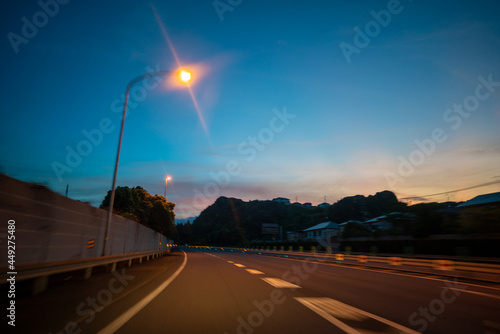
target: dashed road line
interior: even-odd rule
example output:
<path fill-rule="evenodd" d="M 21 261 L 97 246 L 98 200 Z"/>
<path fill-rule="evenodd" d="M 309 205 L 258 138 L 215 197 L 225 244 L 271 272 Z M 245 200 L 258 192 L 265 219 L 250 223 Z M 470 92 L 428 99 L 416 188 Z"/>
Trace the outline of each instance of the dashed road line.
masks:
<path fill-rule="evenodd" d="M 246 271 L 252 274 L 264 274 L 263 272 L 253 269 L 245 269 Z"/>
<path fill-rule="evenodd" d="M 234 265 L 241 268 L 246 267 L 245 265 L 234 263 Z"/>
<path fill-rule="evenodd" d="M 277 288 L 301 288 L 301 287 L 292 283 L 276 278 L 272 278 L 267 277 L 261 279 L 263 280 L 269 284 Z"/>

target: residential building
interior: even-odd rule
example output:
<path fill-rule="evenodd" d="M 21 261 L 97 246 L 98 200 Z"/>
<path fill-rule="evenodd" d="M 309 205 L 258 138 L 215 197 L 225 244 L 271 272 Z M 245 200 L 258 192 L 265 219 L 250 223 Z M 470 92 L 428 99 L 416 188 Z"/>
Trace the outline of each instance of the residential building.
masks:
<path fill-rule="evenodd" d="M 473 198 L 472 199 L 458 205 L 457 208 L 462 208 L 481 207 L 485 206 L 500 207 L 500 192 L 495 192 L 497 193 L 492 193 L 480 195 Z"/>
<path fill-rule="evenodd" d="M 271 200 L 273 201 L 287 205 L 290 205 L 290 200 L 288 198 L 278 197 Z"/>
<path fill-rule="evenodd" d="M 340 231 L 339 233 L 341 236 L 343 232 L 345 228 L 345 226 L 349 223 L 354 223 L 363 224 L 363 222 L 356 220 L 349 220 L 343 223 L 339 224 L 338 223 L 339 229 L 340 227 Z"/>
<path fill-rule="evenodd" d="M 332 239 L 339 236 L 340 232 L 340 228 L 339 228 L 338 224 L 329 221 L 321 223 L 309 228 L 302 231 L 305 235 L 305 240 L 313 240 L 320 242 L 325 245 L 330 246 L 332 245 L 333 241 Z"/>
<path fill-rule="evenodd" d="M 393 226 L 392 222 L 388 221 L 389 216 L 390 214 L 388 215 L 384 215 L 365 221 L 363 224 L 370 228 L 372 231 L 375 230 L 388 230 L 392 228 Z"/>

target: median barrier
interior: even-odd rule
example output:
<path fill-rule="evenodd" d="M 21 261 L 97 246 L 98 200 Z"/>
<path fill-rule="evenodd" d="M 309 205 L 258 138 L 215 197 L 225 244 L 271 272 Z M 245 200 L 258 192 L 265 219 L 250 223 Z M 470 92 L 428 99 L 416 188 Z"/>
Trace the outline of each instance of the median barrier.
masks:
<path fill-rule="evenodd" d="M 445 260 L 435 260 L 433 261 L 434 269 L 441 270 L 453 270 L 455 269 L 453 261 Z"/>
<path fill-rule="evenodd" d="M 389 257 L 388 262 L 389 260 L 389 264 L 399 266 L 403 264 L 402 258 L 400 257 Z"/>
<path fill-rule="evenodd" d="M 351 255 L 339 253 L 334 254 L 324 253 L 303 253 L 303 246 L 299 246 L 299 251 L 290 251 L 286 252 L 276 251 L 270 251 L 258 252 L 262 255 L 273 256 L 283 256 L 292 259 L 317 261 L 335 264 L 342 263 L 342 265 L 362 266 L 365 268 L 370 268 L 383 270 L 397 267 L 398 271 L 435 275 L 477 280 L 500 283 L 500 265 L 491 263 L 479 263 L 455 261 L 439 259 L 429 259 L 407 258 L 392 256 L 377 256 L 361 254 L 357 255 Z M 256 253 L 249 250 L 249 254 Z"/>

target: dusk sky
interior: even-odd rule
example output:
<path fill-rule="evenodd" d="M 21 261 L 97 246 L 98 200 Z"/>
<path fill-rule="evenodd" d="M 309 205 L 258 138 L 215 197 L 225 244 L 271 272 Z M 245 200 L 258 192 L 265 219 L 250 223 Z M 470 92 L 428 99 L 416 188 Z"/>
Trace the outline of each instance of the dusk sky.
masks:
<path fill-rule="evenodd" d="M 150 193 L 163 195 L 165 175 L 171 176 L 167 189 L 167 200 L 174 202 L 177 218 L 194 216 L 222 195 L 247 200 L 283 197 L 317 205 L 325 200 L 331 204 L 346 196 L 390 190 L 406 202 L 466 200 L 480 194 L 500 191 L 500 3 L 496 1 L 252 1 L 248 0 L 136 1 L 6 1 L 1 12 L 1 60 L 0 172 L 25 181 L 40 183 L 63 195 L 69 184 L 69 197 L 98 206 L 111 186 L 126 85 L 135 77 L 154 70 L 175 71 L 180 67 L 193 69 L 193 81 L 190 87 L 173 85 L 171 77 L 160 82 L 153 79 L 136 84 L 132 90 L 123 139 L 117 185 L 133 187 L 140 185 Z"/>

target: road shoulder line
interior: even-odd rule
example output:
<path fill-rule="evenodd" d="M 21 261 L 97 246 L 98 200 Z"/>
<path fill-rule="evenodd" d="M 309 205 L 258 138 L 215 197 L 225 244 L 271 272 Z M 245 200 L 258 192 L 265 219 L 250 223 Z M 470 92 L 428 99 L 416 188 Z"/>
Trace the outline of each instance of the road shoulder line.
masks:
<path fill-rule="evenodd" d="M 182 264 L 172 276 L 171 276 L 158 287 L 136 304 L 125 312 L 120 316 L 99 331 L 98 334 L 110 334 L 114 333 L 133 317 L 162 292 L 182 271 L 186 265 L 187 261 L 187 254 L 183 251 L 184 255 L 184 260 Z"/>

